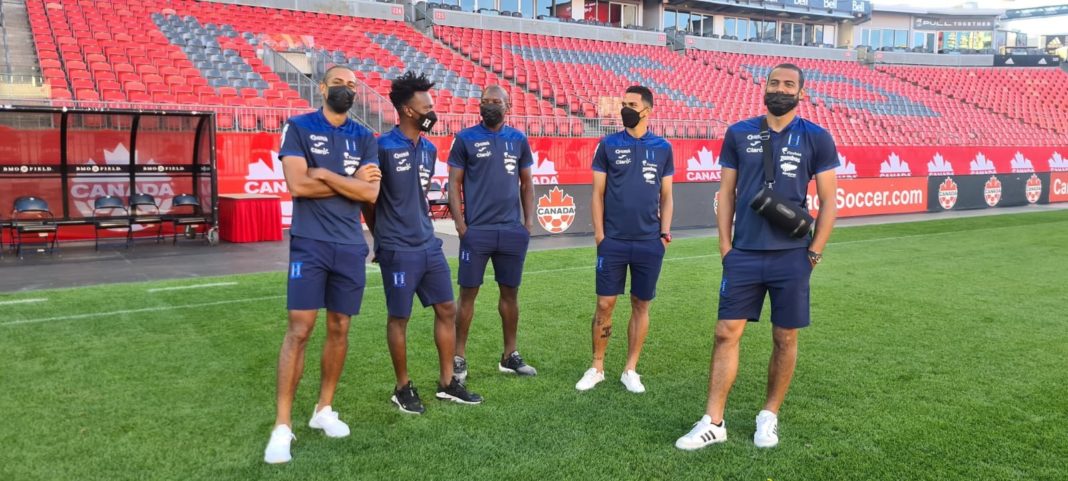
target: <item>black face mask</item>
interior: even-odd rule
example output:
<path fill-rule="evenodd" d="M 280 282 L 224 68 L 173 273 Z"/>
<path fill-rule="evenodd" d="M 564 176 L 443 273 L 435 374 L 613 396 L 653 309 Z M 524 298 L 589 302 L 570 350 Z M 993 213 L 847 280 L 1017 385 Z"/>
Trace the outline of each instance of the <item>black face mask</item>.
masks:
<path fill-rule="evenodd" d="M 334 113 L 346 113 L 352 108 L 354 101 L 355 93 L 346 86 L 338 85 L 329 87 L 326 100 L 326 104 Z"/>
<path fill-rule="evenodd" d="M 623 124 L 626 128 L 635 128 L 641 121 L 640 112 L 629 107 L 623 107 L 621 110 L 621 116 Z"/>
<path fill-rule="evenodd" d="M 780 93 L 766 92 L 764 98 L 764 103 L 770 113 L 775 116 L 782 116 L 796 108 L 799 102 L 799 96 L 792 95 L 784 93 Z"/>
<path fill-rule="evenodd" d="M 436 123 L 438 119 L 436 114 L 433 110 L 427 113 L 422 115 L 417 119 L 418 127 L 420 131 L 429 133 L 432 129 Z"/>
<path fill-rule="evenodd" d="M 498 126 L 503 122 L 504 116 L 504 108 L 502 105 L 492 104 L 480 104 L 480 114 L 483 120 L 483 123 L 488 127 L 494 128 Z"/>

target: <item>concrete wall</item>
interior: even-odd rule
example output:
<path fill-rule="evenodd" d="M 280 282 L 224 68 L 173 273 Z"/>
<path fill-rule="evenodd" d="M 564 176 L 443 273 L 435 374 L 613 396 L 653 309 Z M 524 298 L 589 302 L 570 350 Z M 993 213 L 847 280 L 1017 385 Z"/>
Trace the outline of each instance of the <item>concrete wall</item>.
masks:
<path fill-rule="evenodd" d="M 501 31 L 575 38 L 660 46 L 666 45 L 667 41 L 665 33 L 632 30 L 626 29 L 534 20 L 523 18 L 491 16 L 459 11 L 443 10 L 434 10 L 431 15 L 434 24 L 441 25 Z"/>
<path fill-rule="evenodd" d="M 993 66 L 993 55 L 959 55 L 897 52 L 877 52 L 870 53 L 875 63 L 920 65 L 941 66 L 967 66 L 984 67 Z"/>
<path fill-rule="evenodd" d="M 387 20 L 404 21 L 404 5 L 370 2 L 338 0 L 263 0 L 259 1 L 243 0 L 209 0 L 217 3 L 221 3 L 262 7 L 317 12 L 366 18 L 374 18 Z"/>
<path fill-rule="evenodd" d="M 846 49 L 835 49 L 751 42 L 717 39 L 701 37 L 687 36 L 685 40 L 687 48 L 755 55 L 785 56 L 789 57 L 831 60 L 856 61 L 857 57 L 855 51 Z"/>

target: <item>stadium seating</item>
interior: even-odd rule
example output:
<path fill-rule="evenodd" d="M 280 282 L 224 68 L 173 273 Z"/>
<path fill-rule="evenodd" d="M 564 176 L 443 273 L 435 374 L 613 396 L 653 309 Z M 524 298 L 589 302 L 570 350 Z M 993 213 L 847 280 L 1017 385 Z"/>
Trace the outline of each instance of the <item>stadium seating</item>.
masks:
<path fill-rule="evenodd" d="M 1056 68 L 971 68 L 967 69 L 901 66 L 879 66 L 880 71 L 939 94 L 964 101 L 982 109 L 990 110 L 1060 134 L 1068 134 L 1068 125 L 1063 121 L 1068 108 L 1068 75 Z"/>
<path fill-rule="evenodd" d="M 982 105 L 962 102 L 958 99 L 901 80 L 854 62 L 755 56 L 717 52 L 690 52 L 691 56 L 714 69 L 726 71 L 752 84 L 757 97 L 762 93 L 761 83 L 772 66 L 784 62 L 796 62 L 806 73 L 806 86 L 811 102 L 802 109 L 804 115 L 829 128 L 841 145 L 1061 145 L 1068 139 L 1051 131 L 1027 124 Z M 947 68 L 933 70 L 964 72 L 968 70 Z"/>
<path fill-rule="evenodd" d="M 718 116 L 715 106 L 718 100 L 723 98 L 721 88 L 726 76 L 719 75 L 663 47 L 635 45 L 549 36 L 442 26 L 435 26 L 435 36 L 473 61 L 515 82 L 573 115 L 585 117 L 612 116 L 618 105 L 611 101 L 619 98 L 628 86 L 639 84 L 647 85 L 659 94 L 654 120 L 661 121 L 663 128 L 672 128 L 672 121 L 703 119 L 727 120 Z M 702 125 L 701 132 L 681 132 L 677 135 L 704 136 L 710 132 Z M 567 115 L 555 109 L 556 115 Z M 543 111 L 538 115 L 550 114 Z"/>
<path fill-rule="evenodd" d="M 512 122 L 532 135 L 596 135 L 604 129 L 588 129 L 589 124 L 617 128 L 618 99 L 627 86 L 644 83 L 658 94 L 652 127 L 670 137 L 721 136 L 729 123 L 761 113 L 762 82 L 772 65 L 788 60 L 798 64 L 807 72 L 809 101 L 802 105 L 802 114 L 829 129 L 841 145 L 1061 145 L 1068 141 L 1068 75 L 1058 70 L 928 67 L 868 67 L 855 62 L 785 58 L 690 50 L 680 53 L 663 47 L 435 25 L 432 39 L 401 22 L 190 0 L 30 0 L 26 5 L 41 67 L 54 104 L 90 106 L 150 104 L 157 108 L 197 105 L 215 106 L 219 129 L 277 130 L 286 116 L 311 104 L 257 57 L 257 49 L 266 46 L 315 61 L 351 66 L 360 81 L 379 95 L 360 96 L 359 102 L 388 124 L 397 120 L 387 97 L 390 81 L 408 69 L 427 73 L 435 83 L 436 110 L 444 116 L 437 133 L 452 133 L 476 121 L 482 87 L 501 84 L 513 99 Z"/>

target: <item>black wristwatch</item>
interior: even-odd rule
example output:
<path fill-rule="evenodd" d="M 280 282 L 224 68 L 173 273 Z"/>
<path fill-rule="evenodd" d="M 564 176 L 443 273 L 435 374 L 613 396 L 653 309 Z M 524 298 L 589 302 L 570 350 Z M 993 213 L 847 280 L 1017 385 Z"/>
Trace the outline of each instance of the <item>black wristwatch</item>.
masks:
<path fill-rule="evenodd" d="M 666 232 L 662 232 L 660 235 L 661 240 L 662 239 L 667 243 L 671 243 L 672 239 L 672 237 L 670 233 Z"/>
<path fill-rule="evenodd" d="M 808 256 L 810 260 L 813 264 L 818 264 L 821 262 L 822 258 L 822 254 L 810 250 L 809 252 L 808 250 Z"/>

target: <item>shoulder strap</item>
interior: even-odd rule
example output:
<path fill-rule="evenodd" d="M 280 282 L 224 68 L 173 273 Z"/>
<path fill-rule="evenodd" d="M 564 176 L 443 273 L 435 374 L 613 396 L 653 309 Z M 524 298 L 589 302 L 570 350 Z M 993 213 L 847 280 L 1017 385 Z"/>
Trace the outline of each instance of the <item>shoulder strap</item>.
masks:
<path fill-rule="evenodd" d="M 765 184 L 770 187 L 775 183 L 774 177 L 773 154 L 770 139 L 770 131 L 766 116 L 761 117 L 761 129 L 759 134 L 762 144 L 763 157 L 764 175 Z"/>

